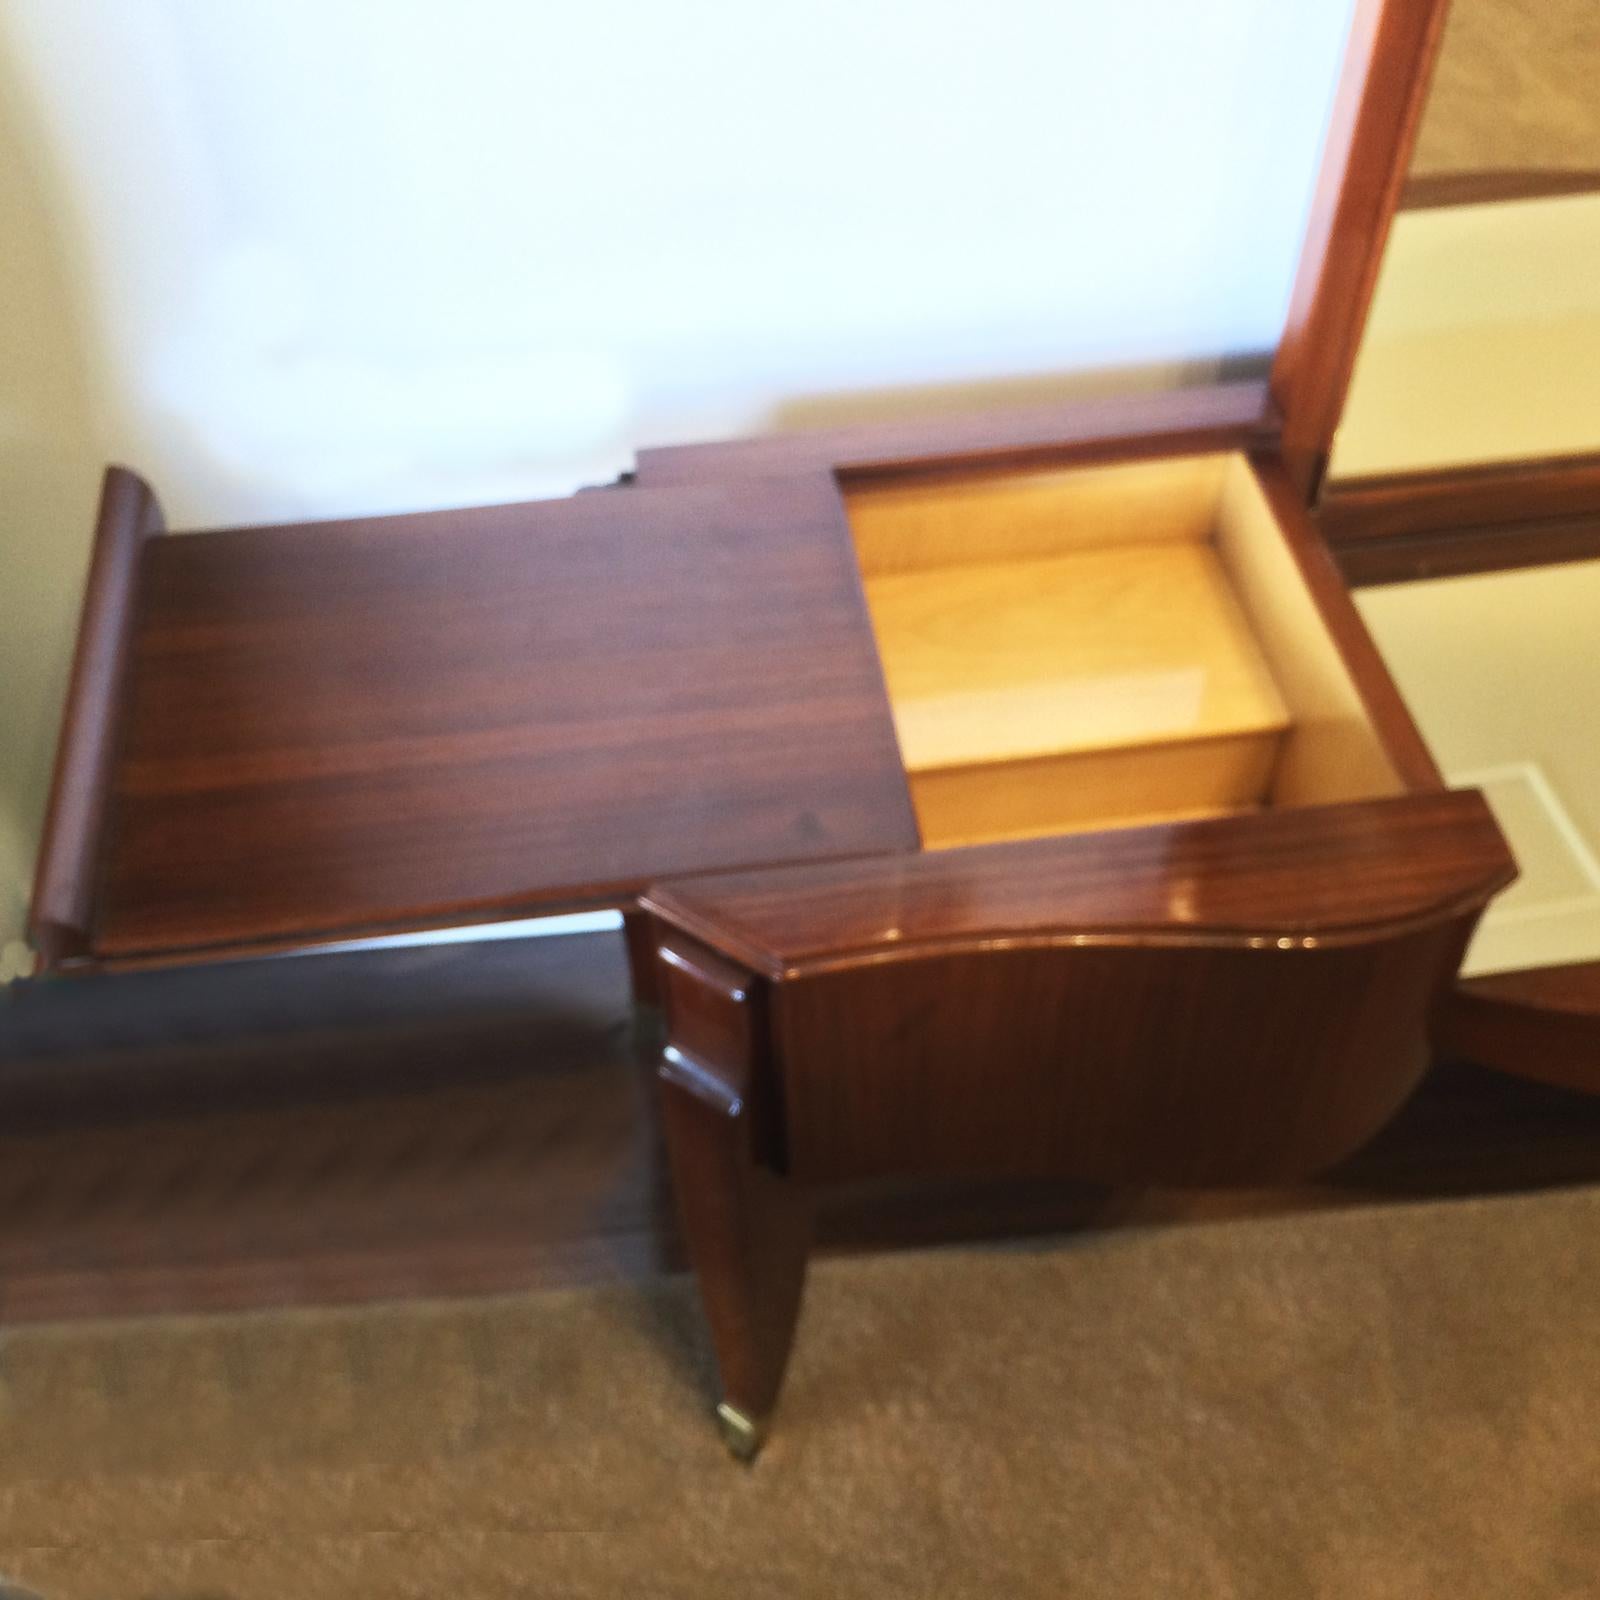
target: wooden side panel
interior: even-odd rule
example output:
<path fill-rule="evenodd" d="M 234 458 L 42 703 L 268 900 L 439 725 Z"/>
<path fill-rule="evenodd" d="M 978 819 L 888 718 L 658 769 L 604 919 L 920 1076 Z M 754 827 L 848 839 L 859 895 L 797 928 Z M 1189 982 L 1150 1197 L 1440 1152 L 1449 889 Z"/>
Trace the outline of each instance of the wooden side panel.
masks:
<path fill-rule="evenodd" d="M 85 954 L 90 934 L 97 858 L 126 690 L 125 681 L 145 542 L 164 531 L 163 515 L 150 487 L 132 470 L 112 465 L 105 474 L 34 886 L 28 933 L 44 972 Z"/>
<path fill-rule="evenodd" d="M 1002 948 L 862 966 L 787 982 L 776 991 L 776 1030 L 785 1062 L 790 1159 L 796 1177 L 832 1181 L 903 1173 L 1057 1175 L 1105 1183 L 1257 1183 L 1300 1175 L 1340 1160 L 1379 1128 L 1416 1086 L 1429 1060 L 1427 1018 L 1443 985 L 1452 979 L 1477 913 L 1474 909 L 1404 933 L 1335 948 Z"/>
<path fill-rule="evenodd" d="M 1357 0 L 1345 65 L 1331 118 L 1323 161 L 1287 322 L 1271 377 L 1271 390 L 1284 417 L 1283 455 L 1296 487 L 1306 502 L 1315 500 L 1344 404 L 1392 219 L 1401 195 L 1449 0 Z"/>

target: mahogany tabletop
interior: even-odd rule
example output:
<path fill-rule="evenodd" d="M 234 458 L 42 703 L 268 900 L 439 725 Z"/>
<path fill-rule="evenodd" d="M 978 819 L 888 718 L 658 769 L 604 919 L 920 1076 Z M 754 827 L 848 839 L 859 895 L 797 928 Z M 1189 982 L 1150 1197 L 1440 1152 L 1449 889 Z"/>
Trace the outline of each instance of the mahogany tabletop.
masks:
<path fill-rule="evenodd" d="M 552 502 L 151 539 L 145 546 L 91 932 L 92 955 L 128 959 L 406 925 L 484 920 L 521 911 L 623 903 L 653 878 L 708 869 L 916 849 L 917 834 L 843 511 L 830 479 L 821 474 L 772 483 L 659 490 L 620 488 Z"/>

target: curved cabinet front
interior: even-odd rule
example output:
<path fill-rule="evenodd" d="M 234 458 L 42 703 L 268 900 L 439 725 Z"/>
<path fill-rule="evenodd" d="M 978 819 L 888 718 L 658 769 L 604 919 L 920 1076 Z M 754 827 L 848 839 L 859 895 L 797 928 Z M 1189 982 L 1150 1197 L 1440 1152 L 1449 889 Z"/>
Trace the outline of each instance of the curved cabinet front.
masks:
<path fill-rule="evenodd" d="M 1443 791 L 1375 801 L 687 880 L 649 892 L 669 1038 L 661 1072 L 674 1179 L 722 1370 L 730 1440 L 749 1448 L 776 1397 L 799 1303 L 808 1197 L 814 1186 L 892 1175 L 1046 1175 L 1113 1183 L 1261 1183 L 1304 1174 L 1340 1159 L 1377 1130 L 1414 1087 L 1428 1062 L 1430 1031 L 1482 908 L 1514 873 L 1504 842 L 1480 794 Z"/>

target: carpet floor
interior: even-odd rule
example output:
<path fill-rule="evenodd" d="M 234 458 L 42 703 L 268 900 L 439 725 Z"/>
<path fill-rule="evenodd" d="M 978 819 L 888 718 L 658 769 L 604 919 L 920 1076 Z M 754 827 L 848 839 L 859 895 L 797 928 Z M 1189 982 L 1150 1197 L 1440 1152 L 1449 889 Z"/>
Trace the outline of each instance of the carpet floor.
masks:
<path fill-rule="evenodd" d="M 808 1596 L 1385 1597 L 1577 1597 L 1600 1591 L 1600 1189 L 1122 1233 L 1066 1243 L 822 1261 L 814 1271 L 776 1436 L 752 1469 L 725 1457 L 709 1423 L 710 1380 L 694 1301 L 683 1279 L 486 1301 L 17 1328 L 0 1335 L 0 1571 L 56 1600 L 318 1600 L 322 1597 Z"/>
<path fill-rule="evenodd" d="M 1480 170 L 1600 170 L 1600 6 L 1593 0 L 1453 0 L 1413 163 L 1413 173 L 1434 174 Z"/>

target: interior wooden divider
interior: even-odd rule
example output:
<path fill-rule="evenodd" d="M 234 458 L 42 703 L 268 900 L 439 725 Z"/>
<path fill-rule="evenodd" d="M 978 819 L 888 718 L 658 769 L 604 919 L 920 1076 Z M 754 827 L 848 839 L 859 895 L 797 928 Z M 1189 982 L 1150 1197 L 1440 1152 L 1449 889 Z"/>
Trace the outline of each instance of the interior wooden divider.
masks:
<path fill-rule="evenodd" d="M 1393 793 L 1402 789 L 1246 457 L 1216 453 L 1070 469 L 852 482 L 846 496 L 858 557 L 924 845 L 936 847 Z"/>

